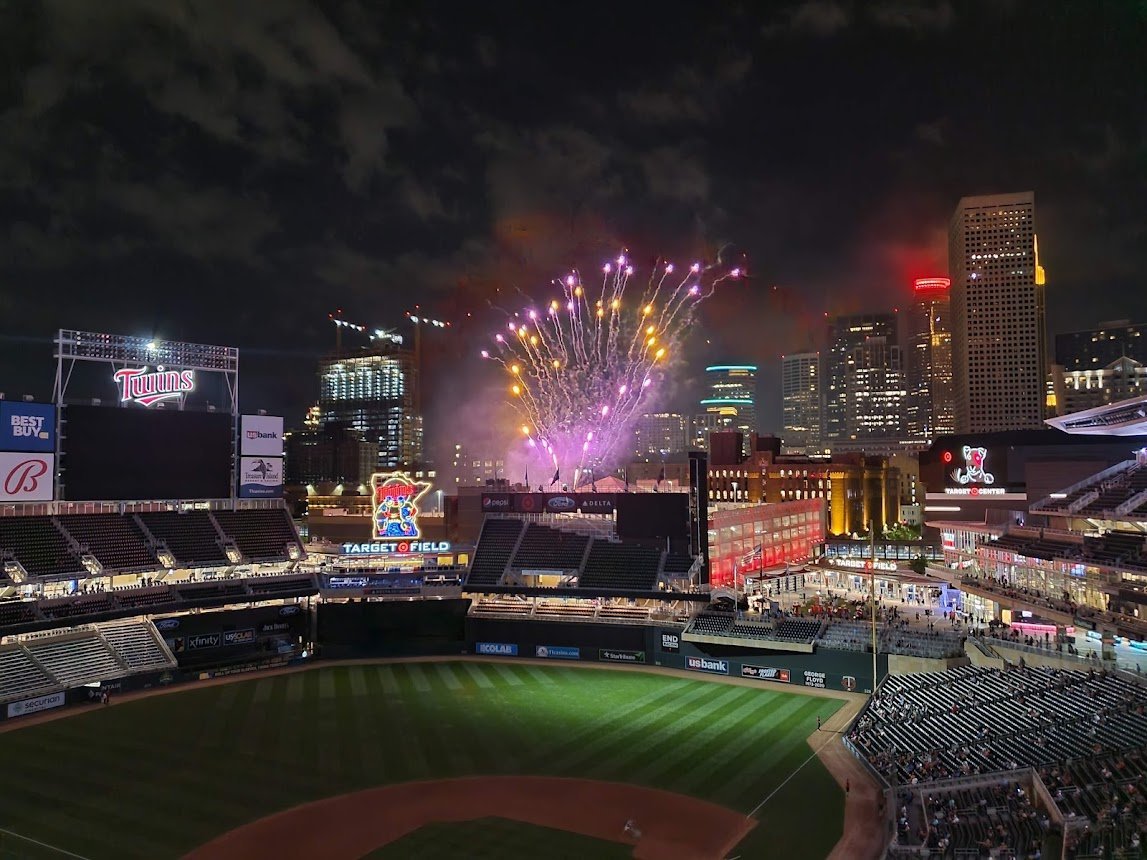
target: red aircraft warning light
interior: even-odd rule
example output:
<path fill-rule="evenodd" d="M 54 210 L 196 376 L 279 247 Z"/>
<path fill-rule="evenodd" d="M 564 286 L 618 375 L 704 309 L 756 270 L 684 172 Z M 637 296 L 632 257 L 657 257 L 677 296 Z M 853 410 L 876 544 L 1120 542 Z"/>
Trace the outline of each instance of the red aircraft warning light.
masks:
<path fill-rule="evenodd" d="M 914 282 L 915 292 L 919 293 L 924 292 L 932 292 L 946 290 L 950 288 L 951 282 L 950 278 L 944 277 L 930 277 L 926 278 L 917 278 Z"/>

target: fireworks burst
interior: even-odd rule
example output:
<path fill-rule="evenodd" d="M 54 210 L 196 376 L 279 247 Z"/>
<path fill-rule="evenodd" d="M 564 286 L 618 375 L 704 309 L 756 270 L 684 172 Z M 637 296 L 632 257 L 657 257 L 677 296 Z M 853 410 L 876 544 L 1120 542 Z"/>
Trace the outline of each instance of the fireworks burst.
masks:
<path fill-rule="evenodd" d="M 562 475 L 576 483 L 587 468 L 597 471 L 615 464 L 638 416 L 656 403 L 657 391 L 699 303 L 710 296 L 720 281 L 741 276 L 738 268 L 716 276 L 695 263 L 680 276 L 672 264 L 657 264 L 640 294 L 626 293 L 636 270 L 624 254 L 602 267 L 601 286 L 586 286 L 577 271 L 554 283 L 559 293 L 546 304 L 512 314 L 504 330 L 494 336 L 494 349 L 481 351 L 482 357 L 502 364 L 509 376 L 510 404 L 521 417 L 520 433 L 525 445 L 554 469 L 554 482 Z"/>

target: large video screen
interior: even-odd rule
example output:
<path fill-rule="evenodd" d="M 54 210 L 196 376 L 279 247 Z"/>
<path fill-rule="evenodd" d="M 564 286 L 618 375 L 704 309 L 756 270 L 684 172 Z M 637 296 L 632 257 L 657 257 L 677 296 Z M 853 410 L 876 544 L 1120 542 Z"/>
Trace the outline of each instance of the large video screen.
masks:
<path fill-rule="evenodd" d="M 689 539 L 689 498 L 687 493 L 617 493 L 617 531 L 619 536 L 626 539 L 668 538 L 672 540 Z"/>
<path fill-rule="evenodd" d="M 231 415 L 223 413 L 147 409 L 126 407 L 66 406 L 64 411 L 62 471 L 64 499 L 69 501 L 227 498 L 231 495 Z"/>

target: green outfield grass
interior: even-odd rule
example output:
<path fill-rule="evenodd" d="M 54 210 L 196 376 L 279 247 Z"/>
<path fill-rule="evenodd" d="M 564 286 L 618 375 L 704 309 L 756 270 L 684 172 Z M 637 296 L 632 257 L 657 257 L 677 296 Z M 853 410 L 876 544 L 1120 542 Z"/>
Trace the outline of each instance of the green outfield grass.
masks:
<path fill-rule="evenodd" d="M 438 777 L 492 774 L 560 775 L 631 782 L 689 794 L 748 813 L 808 760 L 807 735 L 842 704 L 839 700 L 794 695 L 779 685 L 743 687 L 637 671 L 616 672 L 557 665 L 444 662 L 335 666 L 218 686 L 200 687 L 105 708 L 95 706 L 66 719 L 0 734 L 0 755 L 6 786 L 0 805 L 0 826 L 90 858 L 171 858 L 245 822 L 294 805 L 380 784 Z M 841 834 L 844 796 L 815 758 L 773 795 L 758 816 L 762 821 L 741 852 L 746 857 L 824 858 Z M 21 847 L 9 838 L 3 848 L 18 852 Z"/>

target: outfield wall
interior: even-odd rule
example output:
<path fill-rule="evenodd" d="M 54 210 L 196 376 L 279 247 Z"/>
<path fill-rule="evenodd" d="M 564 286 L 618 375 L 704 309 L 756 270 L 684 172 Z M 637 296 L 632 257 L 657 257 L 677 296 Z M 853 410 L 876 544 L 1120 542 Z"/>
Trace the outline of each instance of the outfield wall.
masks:
<path fill-rule="evenodd" d="M 873 689 L 871 654 L 820 649 L 811 654 L 765 649 L 691 643 L 681 639 L 681 627 L 671 627 L 528 621 L 472 617 L 466 623 L 466 651 L 479 656 L 521 657 L 567 661 L 588 661 L 660 666 L 707 674 L 733 676 L 798 687 L 823 688 L 855 692 L 869 692 Z M 888 656 L 878 655 L 877 669 L 881 678 L 888 673 Z"/>
<path fill-rule="evenodd" d="M 317 606 L 317 638 L 320 656 L 329 659 L 343 659 L 373 657 L 453 655 L 463 653 L 466 643 L 466 617 L 471 601 L 465 598 L 456 599 L 333 603 L 325 602 Z"/>

